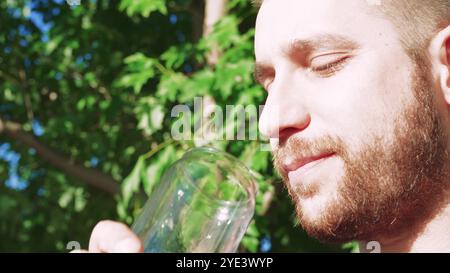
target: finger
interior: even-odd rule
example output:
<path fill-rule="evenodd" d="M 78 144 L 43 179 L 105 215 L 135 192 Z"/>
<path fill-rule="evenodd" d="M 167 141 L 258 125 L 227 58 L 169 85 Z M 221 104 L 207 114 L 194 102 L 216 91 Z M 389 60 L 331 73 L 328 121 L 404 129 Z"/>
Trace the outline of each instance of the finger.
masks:
<path fill-rule="evenodd" d="M 129 227 L 121 223 L 116 222 L 108 220 L 98 222 L 93 231 L 90 239 L 89 248 L 89 252 L 126 252 L 135 253 L 143 251 L 143 247 L 141 242 L 137 236 L 131 231 Z"/>

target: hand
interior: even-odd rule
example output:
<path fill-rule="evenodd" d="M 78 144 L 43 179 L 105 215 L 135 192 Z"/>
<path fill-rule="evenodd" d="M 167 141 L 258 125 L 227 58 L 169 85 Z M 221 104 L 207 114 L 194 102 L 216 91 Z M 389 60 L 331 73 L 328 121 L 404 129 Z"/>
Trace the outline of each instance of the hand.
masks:
<path fill-rule="evenodd" d="M 80 250 L 72 251 L 72 253 L 84 253 L 88 252 L 95 253 L 136 253 L 143 252 L 143 247 L 142 243 L 136 235 L 131 231 L 129 227 L 124 224 L 108 220 L 105 220 L 98 223 L 94 228 L 91 235 L 89 245 L 89 250 Z"/>

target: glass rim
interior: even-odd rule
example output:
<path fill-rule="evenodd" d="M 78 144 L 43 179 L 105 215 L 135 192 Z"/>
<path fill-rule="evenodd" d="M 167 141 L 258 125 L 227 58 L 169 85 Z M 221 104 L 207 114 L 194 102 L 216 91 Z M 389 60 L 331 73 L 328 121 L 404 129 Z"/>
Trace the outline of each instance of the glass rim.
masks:
<path fill-rule="evenodd" d="M 242 169 L 243 172 L 242 177 L 247 181 L 244 181 L 245 185 L 240 179 L 239 181 L 240 185 L 243 189 L 246 195 L 246 200 L 237 201 L 223 200 L 216 200 L 204 192 L 195 182 L 191 175 L 187 171 L 185 167 L 181 168 L 182 171 L 188 179 L 188 183 L 192 186 L 198 189 L 200 193 L 206 197 L 210 202 L 217 203 L 223 206 L 224 205 L 228 207 L 245 207 L 249 203 L 253 203 L 253 206 L 255 206 L 256 200 L 256 187 L 255 178 L 248 167 L 242 162 L 238 159 L 232 155 L 212 147 L 207 146 L 203 146 L 199 147 L 192 148 L 186 152 L 179 162 L 175 165 L 181 165 L 180 163 L 184 158 L 188 158 L 188 156 L 197 151 L 206 152 L 208 153 L 222 156 L 233 162 L 242 163 L 237 165 L 237 168 Z"/>

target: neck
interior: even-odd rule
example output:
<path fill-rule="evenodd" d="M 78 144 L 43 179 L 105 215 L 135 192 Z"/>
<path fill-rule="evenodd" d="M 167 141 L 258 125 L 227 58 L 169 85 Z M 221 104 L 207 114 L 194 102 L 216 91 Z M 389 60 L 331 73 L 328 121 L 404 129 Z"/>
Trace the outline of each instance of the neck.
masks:
<path fill-rule="evenodd" d="M 432 252 L 450 252 L 450 203 L 448 205 L 427 222 L 423 224 L 419 231 L 414 229 L 409 232 L 399 237 L 389 239 L 380 241 L 379 244 L 381 252 L 390 253 L 412 253 L 417 252 L 421 253 Z M 378 252 L 376 246 L 377 242 L 359 242 L 360 252 Z"/>

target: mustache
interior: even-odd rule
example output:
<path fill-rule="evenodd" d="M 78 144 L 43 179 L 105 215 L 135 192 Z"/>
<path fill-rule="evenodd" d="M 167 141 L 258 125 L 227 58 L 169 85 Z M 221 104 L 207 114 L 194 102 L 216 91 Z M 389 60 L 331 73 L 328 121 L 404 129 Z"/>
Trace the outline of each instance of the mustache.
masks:
<path fill-rule="evenodd" d="M 287 174 L 283 167 L 283 163 L 288 159 L 292 161 L 297 161 L 301 159 L 321 154 L 329 154 L 333 153 L 339 156 L 345 157 L 346 151 L 344 143 L 340 137 L 328 135 L 325 135 L 318 138 L 312 139 L 302 139 L 302 138 L 293 136 L 287 140 L 281 145 L 276 146 L 273 151 L 273 163 L 278 172 L 283 178 L 287 178 Z"/>

